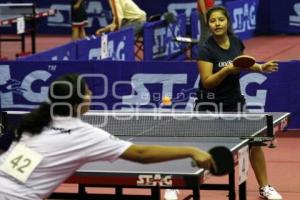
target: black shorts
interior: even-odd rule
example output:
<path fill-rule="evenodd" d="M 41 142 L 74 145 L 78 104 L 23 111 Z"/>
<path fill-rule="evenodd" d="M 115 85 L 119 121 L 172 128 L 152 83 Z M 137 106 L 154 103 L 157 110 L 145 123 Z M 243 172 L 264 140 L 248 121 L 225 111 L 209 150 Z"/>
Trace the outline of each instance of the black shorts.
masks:
<path fill-rule="evenodd" d="M 78 9 L 75 10 L 73 7 L 73 5 L 72 3 L 71 10 L 71 14 L 72 26 L 85 26 L 87 23 L 87 18 L 85 2 L 83 1 Z"/>

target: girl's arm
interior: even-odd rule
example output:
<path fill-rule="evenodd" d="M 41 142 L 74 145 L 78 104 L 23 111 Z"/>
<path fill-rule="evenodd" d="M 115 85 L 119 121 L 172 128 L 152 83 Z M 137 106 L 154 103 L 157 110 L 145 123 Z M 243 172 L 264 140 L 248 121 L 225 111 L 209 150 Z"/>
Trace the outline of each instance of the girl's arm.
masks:
<path fill-rule="evenodd" d="M 249 69 L 252 71 L 264 73 L 270 73 L 278 71 L 278 65 L 277 61 L 273 60 L 267 62 L 262 64 L 256 63 Z"/>
<path fill-rule="evenodd" d="M 202 60 L 198 61 L 198 68 L 203 86 L 208 89 L 210 89 L 216 87 L 230 74 L 235 74 L 240 72 L 240 69 L 236 67 L 233 66 L 233 64 L 229 64 L 223 67 L 222 69 L 215 73 L 213 73 L 213 63 L 205 61 L 200 61 Z"/>
<path fill-rule="evenodd" d="M 132 144 L 120 157 L 124 159 L 145 164 L 149 163 L 153 163 L 166 161 L 187 158 L 191 158 L 196 161 L 197 165 L 202 168 L 208 169 L 215 166 L 214 162 L 210 154 L 206 152 L 194 147 L 180 146 L 170 146 L 148 145 L 142 145 Z"/>
<path fill-rule="evenodd" d="M 120 29 L 123 17 L 123 10 L 121 6 L 120 0 L 109 0 L 109 3 L 112 10 L 113 17 L 112 28 L 113 28 L 115 29 L 110 31 L 120 30 L 118 29 Z"/>

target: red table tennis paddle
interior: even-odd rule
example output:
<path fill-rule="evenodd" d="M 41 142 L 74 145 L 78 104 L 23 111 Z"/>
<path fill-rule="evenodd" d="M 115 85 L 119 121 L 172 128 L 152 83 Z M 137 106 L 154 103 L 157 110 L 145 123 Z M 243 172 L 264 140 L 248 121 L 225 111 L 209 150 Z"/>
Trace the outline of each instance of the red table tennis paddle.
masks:
<path fill-rule="evenodd" d="M 222 146 L 218 146 L 209 150 L 209 152 L 214 160 L 215 161 L 216 169 L 215 168 L 211 168 L 210 171 L 214 176 L 220 176 L 225 175 L 233 171 L 234 167 L 234 162 L 232 152 L 227 148 Z"/>
<path fill-rule="evenodd" d="M 247 55 L 243 55 L 239 56 L 235 58 L 234 57 L 233 64 L 235 67 L 244 68 L 246 69 L 252 67 L 255 63 L 255 61 L 256 63 L 255 58 L 252 57 Z"/>

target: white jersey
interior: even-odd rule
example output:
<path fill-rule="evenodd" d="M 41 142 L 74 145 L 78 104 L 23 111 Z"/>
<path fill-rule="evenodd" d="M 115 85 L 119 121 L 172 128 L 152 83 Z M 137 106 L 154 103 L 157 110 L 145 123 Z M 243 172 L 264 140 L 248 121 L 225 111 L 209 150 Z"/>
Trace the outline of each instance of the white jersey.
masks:
<path fill-rule="evenodd" d="M 56 117 L 48 127 L 44 128 L 41 134 L 34 136 L 24 133 L 20 142 L 30 149 L 40 154 L 43 158 L 29 176 L 25 183 L 19 181 L 2 171 L 0 171 L 0 200 L 13 199 L 35 200 L 44 198 L 50 195 L 56 188 L 85 163 L 93 161 L 114 161 L 132 145 L 131 142 L 121 140 L 115 137 L 103 130 L 84 122 L 78 118 L 70 118 Z M 3 153 L 0 157 L 0 167 L 13 149 L 17 143 L 13 143 L 7 152 Z"/>

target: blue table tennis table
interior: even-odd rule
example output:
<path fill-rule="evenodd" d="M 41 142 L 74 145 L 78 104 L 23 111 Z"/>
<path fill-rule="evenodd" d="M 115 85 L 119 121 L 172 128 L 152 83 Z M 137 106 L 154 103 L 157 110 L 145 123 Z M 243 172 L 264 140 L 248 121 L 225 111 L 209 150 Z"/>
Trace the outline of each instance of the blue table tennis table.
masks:
<path fill-rule="evenodd" d="M 136 113 L 100 111 L 90 112 L 83 116 L 83 120 L 103 129 L 125 140 L 129 140 L 135 143 L 142 144 L 157 144 L 164 145 L 193 146 L 208 150 L 216 146 L 225 146 L 231 150 L 234 160 L 235 168 L 241 167 L 239 161 L 240 151 L 248 148 L 252 145 L 261 145 L 265 143 L 269 144 L 274 138 L 276 132 L 284 130 L 287 126 L 290 114 L 288 113 L 272 113 L 252 114 L 248 113 L 228 114 L 177 113 Z M 88 163 L 76 171 L 65 183 L 71 183 L 78 184 L 78 192 L 74 193 L 54 192 L 50 198 L 77 199 L 150 199 L 160 200 L 160 189 L 185 189 L 192 190 L 192 195 L 187 196 L 185 199 L 200 199 L 200 190 L 224 190 L 228 191 L 228 199 L 233 200 L 237 198 L 235 191 L 237 169 L 228 175 L 228 183 L 212 184 L 205 183 L 211 176 L 209 172 L 200 168 L 192 167 L 190 159 L 185 159 L 145 165 L 120 159 L 112 163 L 108 162 L 98 162 Z M 85 191 L 87 187 L 104 187 L 115 188 L 115 194 L 91 194 Z M 147 188 L 151 190 L 151 195 L 131 195 L 122 193 L 124 188 Z M 246 199 L 246 179 L 239 183 L 239 199 Z M 10 122 L 17 114 L 8 112 L 6 121 Z"/>
<path fill-rule="evenodd" d="M 184 118 L 189 118 L 190 114 L 185 116 L 176 114 L 175 117 L 181 119 L 169 120 L 168 117 L 174 118 L 173 114 L 166 114 L 166 120 L 164 117 L 153 120 L 156 115 L 146 115 L 135 119 L 129 118 L 124 120 L 119 116 L 123 117 L 128 115 L 118 115 L 117 119 L 107 118 L 103 119 L 101 124 L 102 128 L 117 135 L 122 139 L 129 140 L 139 144 L 184 145 L 193 146 L 208 150 L 216 146 L 225 146 L 231 150 L 234 158 L 235 166 L 239 166 L 239 150 L 246 148 L 251 144 L 257 145 L 263 140 L 278 131 L 284 130 L 288 123 L 289 113 L 268 113 L 256 115 L 246 114 L 222 114 L 210 116 L 205 114 L 195 114 L 190 118 L 195 118 L 195 120 L 181 120 Z M 79 184 L 79 189 L 78 194 L 71 195 L 71 194 L 56 193 L 51 197 L 66 198 L 68 197 L 73 198 L 86 199 L 87 195 L 90 199 L 99 198 L 100 194 L 88 194 L 85 189 L 88 187 L 114 187 L 116 192 L 110 199 L 147 199 L 145 196 L 131 195 L 123 195 L 123 188 L 151 188 L 151 194 L 148 199 L 160 199 L 160 190 L 168 188 L 185 189 L 189 189 L 193 191 L 192 195 L 186 197 L 185 199 L 200 199 L 200 190 L 227 190 L 229 200 L 236 199 L 235 188 L 235 171 L 229 174 L 227 184 L 208 184 L 204 181 L 211 176 L 209 172 L 202 169 L 192 167 L 190 159 L 184 159 L 162 163 L 145 165 L 122 160 L 118 160 L 114 163 L 102 162 L 88 163 L 81 168 L 65 183 L 74 183 Z M 246 199 L 246 180 L 239 184 L 239 199 Z M 88 121 L 93 124 L 94 117 L 100 114 L 96 112 L 84 117 L 84 120 Z M 109 195 L 103 195 L 105 199 L 109 199 Z M 234 132 L 239 130 L 239 137 Z M 172 127 L 170 131 L 170 126 L 175 127 L 175 131 Z M 254 120 L 257 118 L 261 118 L 261 120 Z M 138 129 L 135 133 L 134 129 Z"/>

